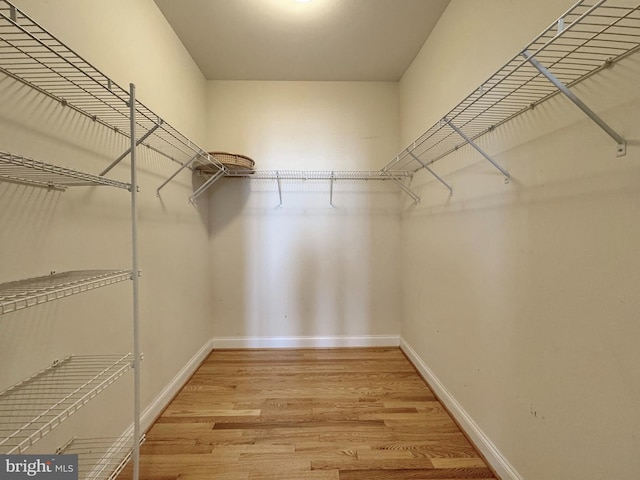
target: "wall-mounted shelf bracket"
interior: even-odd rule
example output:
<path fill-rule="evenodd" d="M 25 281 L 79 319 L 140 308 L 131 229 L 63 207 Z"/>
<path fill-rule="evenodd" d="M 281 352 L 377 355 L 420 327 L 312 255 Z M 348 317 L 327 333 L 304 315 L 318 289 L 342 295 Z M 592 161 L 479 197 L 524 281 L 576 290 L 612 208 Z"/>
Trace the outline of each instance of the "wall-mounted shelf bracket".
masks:
<path fill-rule="evenodd" d="M 531 54 L 526 50 L 521 54 L 530 63 L 561 92 L 573 103 L 579 108 L 617 143 L 617 157 L 626 155 L 626 143 L 623 137 L 615 131 L 601 118 L 583 102 L 563 83 L 551 72 L 545 67 Z"/>
<path fill-rule="evenodd" d="M 199 154 L 194 155 L 189 161 L 186 162 L 164 182 L 157 188 L 156 192 L 156 196 L 160 197 L 160 190 L 166 186 L 169 183 L 182 171 L 186 168 L 190 167 L 190 165 L 201 155 Z"/>
<path fill-rule="evenodd" d="M 442 120 L 447 124 L 459 135 L 470 145 L 477 151 L 486 159 L 505 176 L 505 182 L 510 182 L 510 176 L 509 172 L 502 167 L 488 154 L 476 143 L 469 137 L 459 128 L 454 124 L 446 117 Z"/>
<path fill-rule="evenodd" d="M 205 191 L 214 183 L 219 179 L 225 175 L 225 170 L 219 170 L 207 180 L 204 184 L 199 187 L 189 199 L 190 202 L 195 205 L 197 202 L 197 198 Z"/>
<path fill-rule="evenodd" d="M 420 197 L 416 194 L 408 187 L 397 177 L 395 175 L 396 172 L 392 171 L 384 171 L 384 174 L 403 190 L 413 201 L 413 205 L 418 205 L 421 201 Z"/>
<path fill-rule="evenodd" d="M 334 207 L 333 202 L 333 189 L 335 178 L 335 172 L 332 171 L 331 173 L 330 182 L 330 206 L 333 207 Z"/>
<path fill-rule="evenodd" d="M 131 153 L 131 146 L 115 160 L 106 168 L 98 175 L 103 176 L 107 173 L 118 164 L 127 156 Z M 137 140 L 135 145 L 138 146 L 141 144 L 149 137 L 162 125 L 163 121 L 158 118 L 157 123 L 139 139 Z"/>
<path fill-rule="evenodd" d="M 276 172 L 276 177 L 278 189 L 279 199 L 279 205 L 281 208 L 283 204 L 282 195 L 281 179 L 280 174 L 279 172 Z"/>
<path fill-rule="evenodd" d="M 419 159 L 413 152 L 409 151 L 408 150 L 409 155 L 415 159 L 419 164 L 433 176 L 450 191 L 450 195 L 453 195 L 453 191 L 451 186 L 447 183 L 438 175 L 426 164 Z"/>

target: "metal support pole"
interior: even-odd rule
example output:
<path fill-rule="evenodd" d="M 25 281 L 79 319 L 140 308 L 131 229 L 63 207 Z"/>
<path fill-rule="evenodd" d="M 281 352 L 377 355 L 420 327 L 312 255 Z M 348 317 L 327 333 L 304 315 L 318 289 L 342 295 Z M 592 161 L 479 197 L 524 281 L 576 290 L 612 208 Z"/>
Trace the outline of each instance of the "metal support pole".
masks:
<path fill-rule="evenodd" d="M 617 143 L 617 156 L 622 156 L 626 155 L 626 140 L 616 132 L 607 124 L 592 110 L 571 91 L 552 73 L 545 67 L 532 55 L 527 51 L 523 51 L 522 55 L 543 75 L 555 86 L 573 103 L 579 108 Z"/>
<path fill-rule="evenodd" d="M 333 202 L 333 189 L 335 177 L 335 175 L 333 171 L 331 172 L 330 185 L 330 206 L 333 207 L 334 207 Z"/>
<path fill-rule="evenodd" d="M 151 135 L 161 126 L 162 120 L 158 120 L 160 121 L 153 127 L 144 135 L 136 142 L 132 142 L 133 147 L 131 147 L 122 154 L 100 173 L 99 176 L 103 176 L 107 173 L 125 158 L 132 150 L 134 148 L 140 144 L 145 140 Z"/>
<path fill-rule="evenodd" d="M 203 185 L 199 187 L 189 199 L 192 204 L 195 204 L 198 197 L 216 181 L 223 176 L 224 176 L 225 172 L 223 170 L 219 170 L 206 181 Z"/>
<path fill-rule="evenodd" d="M 137 179 L 136 156 L 136 132 L 135 85 L 130 83 L 130 133 L 131 145 L 130 149 L 131 179 L 132 255 L 132 280 L 133 302 L 133 348 L 134 402 L 133 415 L 134 419 L 133 446 L 133 480 L 139 480 L 139 445 L 141 436 L 140 427 L 140 358 L 139 325 L 139 274 L 137 212 Z"/>
<path fill-rule="evenodd" d="M 417 156 L 412 153 L 414 152 L 408 152 L 410 156 L 414 158 L 418 163 L 432 175 L 450 191 L 450 195 L 453 195 L 453 191 L 451 186 L 448 184 L 438 175 L 426 164 L 420 160 Z"/>
<path fill-rule="evenodd" d="M 283 204 L 282 197 L 281 181 L 279 171 L 276 171 L 276 176 L 278 188 L 279 198 L 279 205 L 281 208 Z"/>
<path fill-rule="evenodd" d="M 173 174 L 164 182 L 157 189 L 156 194 L 159 198 L 160 194 L 160 190 L 176 177 L 182 170 L 189 167 L 200 155 L 201 154 L 197 154 L 187 162 L 184 164 Z"/>
<path fill-rule="evenodd" d="M 496 162 L 478 145 L 447 118 L 444 118 L 443 121 L 448 124 L 451 128 L 476 150 L 495 167 L 506 177 L 506 181 L 510 181 L 510 175 L 507 170 L 502 167 Z"/>

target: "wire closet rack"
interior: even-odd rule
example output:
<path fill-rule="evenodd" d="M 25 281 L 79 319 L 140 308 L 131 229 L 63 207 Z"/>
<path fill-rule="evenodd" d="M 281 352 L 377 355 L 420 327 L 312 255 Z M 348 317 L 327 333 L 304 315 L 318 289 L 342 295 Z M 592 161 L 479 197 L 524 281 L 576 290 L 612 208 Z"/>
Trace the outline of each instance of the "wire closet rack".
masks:
<path fill-rule="evenodd" d="M 0 152 L 0 179 L 35 186 L 64 190 L 68 187 L 83 186 L 108 186 L 130 190 L 130 184 L 116 181 L 108 178 L 94 175 L 50 164 L 5 152 Z"/>
<path fill-rule="evenodd" d="M 78 478 L 84 480 L 114 480 L 124 468 L 131 457 L 133 438 L 131 434 L 118 438 L 74 438 L 61 447 L 57 449 L 56 454 L 77 454 L 79 463 Z M 143 434 L 140 444 L 144 443 L 145 437 Z"/>
<path fill-rule="evenodd" d="M 407 185 L 411 180 L 413 176 L 413 172 L 405 171 L 400 171 L 386 172 L 381 170 L 377 171 L 331 171 L 309 170 L 269 170 L 241 171 L 229 171 L 226 175 L 227 177 L 246 178 L 254 180 L 273 180 L 277 182 L 279 197 L 281 206 L 283 205 L 282 194 L 282 181 L 294 180 L 307 181 L 330 181 L 330 206 L 333 206 L 333 192 L 334 182 L 339 181 L 392 181 L 416 202 L 420 200 L 410 189 Z M 200 190 L 195 193 L 202 193 Z"/>
<path fill-rule="evenodd" d="M 626 154 L 626 141 L 568 89 L 640 49 L 640 5 L 618 0 L 582 1 L 577 3 L 478 88 L 389 162 L 382 170 L 388 172 L 407 170 L 415 172 L 425 168 L 452 192 L 452 188 L 431 169 L 431 165 L 467 144 L 474 148 L 492 164 L 509 180 L 509 173 L 474 141 L 515 117 L 560 93 L 565 95 L 616 142 L 618 156 Z"/>
<path fill-rule="evenodd" d="M 84 270 L 58 273 L 22 280 L 0 284 L 0 314 L 4 314 L 63 298 L 80 293 L 131 279 L 133 273 L 129 270 Z"/>
<path fill-rule="evenodd" d="M 21 454 L 122 376 L 132 367 L 132 354 L 121 356 L 108 355 L 100 356 L 70 356 L 35 374 L 21 382 L 0 393 L 0 452 L 7 454 Z"/>
<path fill-rule="evenodd" d="M 7 0 L 0 0 L 0 72 L 25 84 L 65 106 L 130 139 L 131 123 L 130 93 L 72 50 Z M 193 167 L 197 165 L 206 165 L 223 173 L 227 171 L 226 167 L 139 101 L 135 101 L 136 145 L 144 145 L 163 156 L 185 167 Z M 103 176 L 130 153 L 130 148 L 99 174 Z"/>

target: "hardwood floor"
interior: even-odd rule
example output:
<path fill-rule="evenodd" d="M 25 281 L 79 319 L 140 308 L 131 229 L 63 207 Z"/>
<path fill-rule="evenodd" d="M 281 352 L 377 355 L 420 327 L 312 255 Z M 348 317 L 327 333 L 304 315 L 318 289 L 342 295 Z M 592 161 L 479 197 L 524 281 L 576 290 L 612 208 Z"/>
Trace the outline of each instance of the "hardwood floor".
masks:
<path fill-rule="evenodd" d="M 141 480 L 340 480 L 461 479 L 494 478 L 492 473 L 398 348 L 367 349 L 224 351 L 214 351 L 206 360 L 149 431 L 141 452 Z M 118 478 L 125 480 L 132 476 L 129 466 Z"/>

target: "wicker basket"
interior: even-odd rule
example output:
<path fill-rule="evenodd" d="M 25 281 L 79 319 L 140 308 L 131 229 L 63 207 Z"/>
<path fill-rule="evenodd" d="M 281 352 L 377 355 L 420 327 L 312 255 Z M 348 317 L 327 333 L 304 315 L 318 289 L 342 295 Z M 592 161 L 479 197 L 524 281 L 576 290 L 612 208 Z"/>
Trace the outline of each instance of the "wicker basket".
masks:
<path fill-rule="evenodd" d="M 207 152 L 226 167 L 232 172 L 253 173 L 255 163 L 253 159 L 243 155 L 224 152 Z M 208 173 L 213 174 L 217 172 L 216 166 L 210 164 L 208 165 L 200 165 L 195 168 L 204 173 Z"/>

